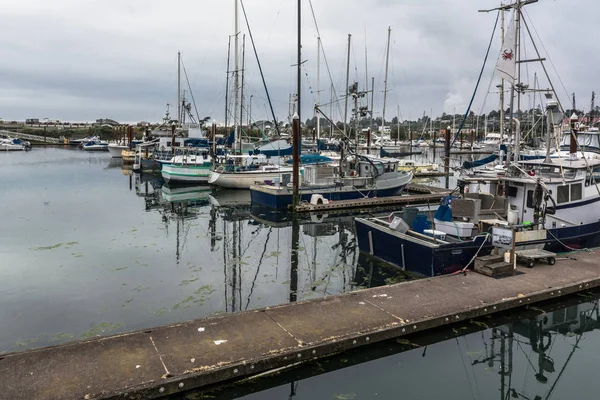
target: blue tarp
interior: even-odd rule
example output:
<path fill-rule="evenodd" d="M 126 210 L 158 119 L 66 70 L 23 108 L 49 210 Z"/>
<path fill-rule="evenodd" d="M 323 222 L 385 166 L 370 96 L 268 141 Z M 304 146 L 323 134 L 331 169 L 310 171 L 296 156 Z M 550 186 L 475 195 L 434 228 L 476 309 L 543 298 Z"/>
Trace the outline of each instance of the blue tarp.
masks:
<path fill-rule="evenodd" d="M 304 154 L 300 156 L 300 164 L 307 164 L 328 163 L 332 161 L 332 159 L 331 158 L 317 154 Z M 290 159 L 285 161 L 288 164 L 292 164 L 293 160 Z"/>
<path fill-rule="evenodd" d="M 487 164 L 494 161 L 498 159 L 498 155 L 494 154 L 487 157 L 474 161 L 467 161 L 463 162 L 462 167 L 462 168 L 467 169 L 469 169 Z"/>

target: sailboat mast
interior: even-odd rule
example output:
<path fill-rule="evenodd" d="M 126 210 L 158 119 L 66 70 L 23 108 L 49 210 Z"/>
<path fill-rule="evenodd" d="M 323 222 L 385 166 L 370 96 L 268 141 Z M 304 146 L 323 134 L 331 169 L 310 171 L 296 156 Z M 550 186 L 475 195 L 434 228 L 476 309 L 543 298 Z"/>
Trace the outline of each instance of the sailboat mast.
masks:
<path fill-rule="evenodd" d="M 502 77 L 500 85 L 500 116 L 500 123 L 499 127 L 500 131 L 500 142 L 501 144 L 504 137 L 505 130 L 504 126 L 505 120 L 505 111 L 504 106 L 505 108 L 504 87 L 504 80 Z M 504 48 L 505 24 L 505 10 L 503 9 L 499 12 L 501 12 L 501 48 Z M 487 122 L 486 124 L 486 138 L 487 136 Z"/>
<path fill-rule="evenodd" d="M 177 124 L 180 125 L 181 119 L 181 66 L 181 58 L 179 50 L 178 52 L 178 74 L 177 101 L 177 107 L 178 112 L 177 117 Z"/>
<path fill-rule="evenodd" d="M 387 47 L 386 52 L 386 59 L 385 72 L 383 100 L 382 121 L 382 126 L 381 130 L 382 136 L 385 132 L 385 113 L 386 109 L 387 89 L 388 73 L 389 57 L 390 39 L 391 31 L 391 27 L 388 27 Z"/>
<path fill-rule="evenodd" d="M 374 77 L 372 77 L 371 82 L 371 99 L 370 116 L 370 120 L 369 131 L 372 127 L 373 125 L 373 121 L 374 101 Z"/>
<path fill-rule="evenodd" d="M 238 124 L 237 113 L 239 98 L 239 39 L 238 35 L 239 31 L 238 20 L 238 0 L 234 0 L 234 67 L 234 109 L 233 113 L 234 117 L 233 124 L 234 122 L 234 145 L 235 147 L 239 139 L 238 136 Z"/>
<path fill-rule="evenodd" d="M 348 47 L 347 60 L 346 81 L 346 85 L 345 90 L 346 94 L 345 98 L 344 121 L 343 134 L 345 139 L 347 137 L 346 132 L 347 118 L 348 108 L 349 86 L 349 75 L 350 57 L 351 35 L 352 34 L 348 34 Z"/>
<path fill-rule="evenodd" d="M 317 37 L 317 103 L 320 107 L 320 53 L 321 41 L 320 37 Z M 316 130 L 316 136 L 317 140 L 320 139 L 320 113 L 316 111 L 316 119 L 317 117 L 316 125 L 317 123 Z"/>
<path fill-rule="evenodd" d="M 241 83 L 240 106 L 240 132 L 240 137 L 238 141 L 238 150 L 241 155 L 241 138 L 242 134 L 241 129 L 241 125 L 243 124 L 244 90 L 244 85 L 245 53 L 245 35 L 243 35 L 242 44 L 242 64 L 241 73 L 242 71 L 241 79 Z"/>
<path fill-rule="evenodd" d="M 331 84 L 330 93 L 330 100 L 329 115 L 331 119 L 330 123 L 330 138 L 334 137 L 333 136 L 334 129 L 333 116 L 333 112 L 334 92 L 334 88 L 333 84 Z"/>
<path fill-rule="evenodd" d="M 229 83 L 230 63 L 231 41 L 231 36 L 229 36 L 228 44 L 227 61 L 226 80 L 225 103 L 225 119 L 224 123 L 225 131 L 226 135 L 228 135 L 227 131 L 228 125 L 228 112 L 229 90 Z M 214 137 L 213 140 L 215 140 Z"/>
<path fill-rule="evenodd" d="M 515 49 L 517 49 L 517 83 L 513 85 L 513 94 L 515 90 L 515 86 L 520 84 L 521 80 L 521 62 L 520 64 L 521 57 L 520 34 L 520 30 L 521 4 L 521 0 L 519 0 L 516 8 L 515 21 L 516 25 L 515 44 Z M 515 128 L 515 148 L 514 152 L 515 156 L 515 162 L 519 162 L 520 148 L 520 132 L 519 123 L 517 123 Z M 521 101 L 520 90 L 517 93 L 517 118 L 520 118 Z M 511 114 L 515 115 L 514 114 L 511 106 Z"/>

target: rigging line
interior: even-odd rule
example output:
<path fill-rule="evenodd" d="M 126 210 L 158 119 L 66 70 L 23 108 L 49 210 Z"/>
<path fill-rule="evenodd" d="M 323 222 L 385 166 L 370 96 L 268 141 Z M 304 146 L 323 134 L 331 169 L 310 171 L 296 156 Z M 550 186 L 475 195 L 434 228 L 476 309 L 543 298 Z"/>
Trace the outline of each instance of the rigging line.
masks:
<path fill-rule="evenodd" d="M 333 95 L 337 100 L 339 97 L 335 89 L 335 85 L 332 76 L 328 61 L 325 52 L 322 40 L 321 41 L 321 49 L 323 56 L 323 58 L 326 68 L 331 85 Z M 312 0 L 309 0 L 309 4 L 311 12 L 317 33 L 318 37 L 321 38 L 320 32 L 312 4 Z M 338 112 L 342 115 L 341 107 L 338 103 Z"/>
<path fill-rule="evenodd" d="M 478 383 L 476 378 L 474 369 L 473 364 L 471 364 L 471 368 L 475 384 L 475 387 L 477 391 L 477 394 L 478 398 L 481 398 L 481 392 L 479 388 Z M 465 342 L 466 347 L 467 351 L 467 355 L 472 362 L 469 355 L 470 351 L 470 350 L 466 336 L 462 336 L 462 337 Z"/>
<path fill-rule="evenodd" d="M 582 330 L 582 332 L 577 339 L 574 345 L 572 350 L 566 360 L 557 377 L 549 391 L 545 399 L 548 400 L 550 397 L 558 382 L 571 359 L 575 351 L 578 347 L 580 341 L 583 337 L 586 329 L 591 319 L 590 317 L 586 322 Z M 598 304 L 597 301 L 592 311 L 596 310 Z"/>
<path fill-rule="evenodd" d="M 553 69 L 568 98 L 571 97 L 570 96 L 551 58 L 533 23 L 527 13 L 525 11 L 525 15 L 531 24 L 534 31 Z M 533 41 L 533 37 L 529 29 L 529 25 L 526 19 L 523 19 L 526 28 L 528 33 Z M 553 87 L 551 82 L 550 83 L 559 103 L 560 108 L 564 110 L 556 92 Z M 542 66 L 547 77 L 548 77 L 544 64 L 542 62 Z M 539 58 L 539 53 L 536 49 L 536 53 L 538 53 Z M 534 45 L 535 48 L 535 42 Z"/>
<path fill-rule="evenodd" d="M 197 107 L 193 93 L 187 73 L 183 60 L 183 57 L 181 57 L 181 62 L 186 80 L 192 101 L 193 105 L 194 103 L 194 108 L 196 112 L 197 121 L 200 122 L 200 115 L 199 115 Z"/>
<path fill-rule="evenodd" d="M 455 338 L 456 342 L 458 346 L 459 353 L 467 379 L 468 385 L 469 383 L 470 393 L 473 400 L 475 400 L 476 399 L 471 382 L 470 375 L 469 377 L 468 372 L 465 364 L 463 355 L 462 351 L 458 338 Z"/>
<path fill-rule="evenodd" d="M 500 15 L 500 10 L 497 15 L 493 30 L 487 50 L 479 76 L 472 96 L 468 107 L 466 111 L 460 126 L 451 143 L 450 148 L 455 142 L 461 132 L 464 125 L 466 121 L 468 116 L 479 86 L 485 68 L 492 44 L 498 23 Z"/>
<path fill-rule="evenodd" d="M 245 309 L 245 310 L 249 310 L 248 309 L 250 302 L 250 301 L 261 266 L 267 249 L 267 245 L 269 240 L 270 235 L 272 231 L 273 227 L 269 227 L 269 231 L 267 233 L 264 245 L 263 250 L 259 259 L 255 275 L 248 295 L 247 302 Z"/>
<path fill-rule="evenodd" d="M 278 122 L 274 112 L 273 106 L 271 101 L 269 92 L 266 83 L 261 64 L 258 55 L 252 33 L 249 24 L 243 0 L 240 0 L 240 2 L 244 16 L 245 21 L 251 41 L 253 49 L 256 59 L 267 98 L 276 129 L 278 135 L 281 135 Z"/>

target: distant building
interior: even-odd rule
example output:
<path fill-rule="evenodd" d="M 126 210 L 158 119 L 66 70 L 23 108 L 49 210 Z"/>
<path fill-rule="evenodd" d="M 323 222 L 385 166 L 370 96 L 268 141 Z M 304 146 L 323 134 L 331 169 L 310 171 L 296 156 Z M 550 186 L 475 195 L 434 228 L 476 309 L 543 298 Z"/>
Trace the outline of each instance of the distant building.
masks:
<path fill-rule="evenodd" d="M 25 123 L 28 124 L 39 124 L 40 122 L 38 118 L 29 118 L 31 119 L 26 119 Z"/>
<path fill-rule="evenodd" d="M 103 125 L 118 126 L 121 124 L 116 121 L 111 119 L 105 118 L 101 118 L 103 119 L 97 119 L 94 125 L 98 125 L 102 126 Z"/>

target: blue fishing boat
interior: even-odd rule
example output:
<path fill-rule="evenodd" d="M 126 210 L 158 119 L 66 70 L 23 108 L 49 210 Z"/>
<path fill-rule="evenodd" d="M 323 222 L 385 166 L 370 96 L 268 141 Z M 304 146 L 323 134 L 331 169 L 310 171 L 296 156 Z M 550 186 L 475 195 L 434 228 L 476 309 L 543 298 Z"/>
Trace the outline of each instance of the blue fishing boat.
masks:
<path fill-rule="evenodd" d="M 342 168 L 328 164 L 305 165 L 299 188 L 300 200 L 309 202 L 314 194 L 321 196 L 323 200 L 328 201 L 350 200 L 368 197 L 382 197 L 398 195 L 411 180 L 413 176 L 412 172 L 398 171 L 398 159 L 382 159 L 369 156 L 353 155 L 346 158 L 341 164 Z M 292 204 L 293 196 L 292 180 L 291 173 L 281 174 L 279 179 L 250 186 L 252 204 L 258 204 L 277 209 L 285 209 Z"/>
<path fill-rule="evenodd" d="M 422 211 L 415 216 L 394 215 L 389 220 L 374 218 L 357 218 L 355 222 L 359 247 L 364 252 L 408 270 L 429 276 L 451 273 L 462 269 L 471 264 L 475 257 L 489 254 L 493 248 L 490 229 L 494 226 L 509 226 L 531 233 L 530 237 L 519 245 L 555 252 L 561 252 L 600 246 L 600 222 L 595 210 L 600 201 L 600 189 L 594 169 L 600 166 L 600 161 L 580 160 L 553 160 L 532 160 L 519 163 L 520 172 L 496 177 L 466 177 L 459 184 L 464 189 L 460 198 L 448 198 L 432 216 Z"/>

